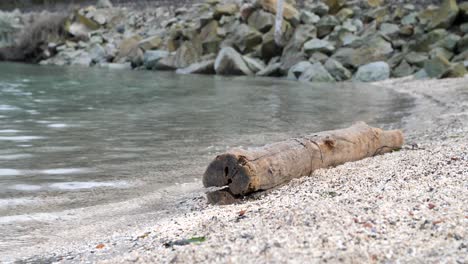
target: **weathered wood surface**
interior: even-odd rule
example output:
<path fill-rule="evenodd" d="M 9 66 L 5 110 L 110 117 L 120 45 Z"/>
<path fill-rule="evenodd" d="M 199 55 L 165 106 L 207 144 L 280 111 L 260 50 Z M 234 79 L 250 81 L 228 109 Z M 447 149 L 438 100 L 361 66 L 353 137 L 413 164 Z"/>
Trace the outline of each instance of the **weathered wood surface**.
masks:
<path fill-rule="evenodd" d="M 325 168 L 385 153 L 400 148 L 404 141 L 402 132 L 398 130 L 387 131 L 369 126 L 363 122 L 359 122 L 345 129 L 321 132 L 299 138 L 295 138 L 257 148 L 243 149 L 232 149 L 218 156 L 211 162 L 203 176 L 203 183 L 205 187 L 217 187 L 228 186 L 228 189 L 224 190 L 222 194 L 214 193 L 208 195 L 210 203 L 217 203 L 227 196 L 242 196 L 257 191 L 269 189 L 299 177 L 311 175 L 314 170 L 321 168 Z"/>

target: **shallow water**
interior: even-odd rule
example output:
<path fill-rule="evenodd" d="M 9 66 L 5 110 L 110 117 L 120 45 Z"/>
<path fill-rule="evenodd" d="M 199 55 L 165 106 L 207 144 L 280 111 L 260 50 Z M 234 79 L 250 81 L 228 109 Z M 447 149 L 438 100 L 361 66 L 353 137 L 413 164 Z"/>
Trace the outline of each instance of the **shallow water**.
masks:
<path fill-rule="evenodd" d="M 275 79 L 208 76 L 185 76 L 166 73 L 127 71 L 116 71 L 94 68 L 50 67 L 5 63 L 0 65 L 0 217 L 57 211 L 125 200 L 177 184 L 194 183 L 199 185 L 204 168 L 216 154 L 234 146 L 254 146 L 316 131 L 345 127 L 358 120 L 386 128 L 398 127 L 401 118 L 408 113 L 413 101 L 378 87 L 352 84 L 316 84 L 293 82 Z"/>

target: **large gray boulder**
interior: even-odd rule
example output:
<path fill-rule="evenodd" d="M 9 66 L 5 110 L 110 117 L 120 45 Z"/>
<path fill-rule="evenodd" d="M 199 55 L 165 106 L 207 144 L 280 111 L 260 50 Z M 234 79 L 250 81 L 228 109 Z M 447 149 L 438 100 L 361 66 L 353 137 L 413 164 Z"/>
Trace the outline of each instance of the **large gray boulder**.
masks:
<path fill-rule="evenodd" d="M 432 49 L 429 53 L 429 58 L 433 58 L 440 55 L 441 56 L 445 57 L 447 60 L 451 60 L 454 55 L 454 53 L 444 48 L 437 47 L 439 48 L 437 48 Z"/>
<path fill-rule="evenodd" d="M 435 11 L 428 25 L 428 29 L 441 28 L 446 28 L 450 27 L 457 17 L 459 12 L 459 8 L 456 0 L 443 0 L 443 2 L 441 6 L 436 10 Z"/>
<path fill-rule="evenodd" d="M 236 27 L 234 33 L 230 39 L 235 46 L 244 54 L 253 51 L 255 47 L 262 43 L 263 38 L 261 33 L 252 27 L 245 24 L 241 24 Z"/>
<path fill-rule="evenodd" d="M 110 0 L 98 0 L 96 4 L 96 7 L 99 8 L 112 8 L 113 6 L 113 5 Z"/>
<path fill-rule="evenodd" d="M 456 47 L 458 52 L 461 53 L 462 53 L 468 50 L 468 34 L 465 35 L 465 36 L 460 39 L 457 43 L 457 47 Z"/>
<path fill-rule="evenodd" d="M 428 56 L 426 53 L 420 52 L 411 52 L 407 54 L 406 54 L 405 58 L 407 62 L 418 67 L 423 67 L 426 60 L 428 60 Z"/>
<path fill-rule="evenodd" d="M 453 61 L 456 62 L 468 61 L 468 48 L 467 50 L 457 55 L 453 58 Z"/>
<path fill-rule="evenodd" d="M 261 60 L 257 58 L 253 58 L 248 56 L 243 56 L 243 58 L 245 62 L 249 68 L 253 73 L 256 73 L 263 70 L 266 67 L 264 62 Z"/>
<path fill-rule="evenodd" d="M 313 13 L 309 11 L 305 10 L 303 10 L 300 15 L 300 19 L 303 24 L 313 24 L 317 23 L 320 19 L 320 17 Z"/>
<path fill-rule="evenodd" d="M 276 45 L 275 34 L 275 29 L 272 27 L 267 33 L 263 35 L 262 40 L 261 49 L 261 57 L 265 60 L 269 60 L 274 57 L 281 55 L 282 49 L 281 45 Z M 280 43 L 288 43 L 288 42 L 293 34 L 294 30 L 290 24 L 286 21 L 283 21 L 282 26 L 282 37 Z"/>
<path fill-rule="evenodd" d="M 308 9 L 307 10 L 312 12 L 318 15 L 319 16 L 323 16 L 329 13 L 329 6 L 324 3 L 320 1 L 315 1 L 313 2 L 308 2 L 308 4 L 304 7 Z"/>
<path fill-rule="evenodd" d="M 167 51 L 161 50 L 149 50 L 144 53 L 143 62 L 143 64 L 146 69 L 154 69 L 157 65 L 157 64 L 160 60 L 169 56 L 171 54 Z"/>
<path fill-rule="evenodd" d="M 330 42 L 326 40 L 322 40 L 317 38 L 315 38 L 306 42 L 303 47 L 305 52 L 310 55 L 316 52 L 322 52 L 327 54 L 331 54 L 335 49 L 334 45 Z"/>
<path fill-rule="evenodd" d="M 342 64 L 335 60 L 331 58 L 329 58 L 325 63 L 325 69 L 333 76 L 335 80 L 339 81 L 343 81 L 351 79 L 352 75 L 352 73 L 342 65 Z"/>
<path fill-rule="evenodd" d="M 299 78 L 306 70 L 312 66 L 312 64 L 308 61 L 301 61 L 290 68 L 288 72 L 287 78 L 290 80 L 298 80 Z"/>
<path fill-rule="evenodd" d="M 214 68 L 217 74 L 224 75 L 252 75 L 252 72 L 244 60 L 241 54 L 239 54 L 236 50 L 231 47 L 223 47 L 219 53 L 215 61 Z"/>
<path fill-rule="evenodd" d="M 306 69 L 299 78 L 299 81 L 318 82 L 334 82 L 335 80 L 330 74 L 323 66 L 320 62 L 316 62 Z"/>
<path fill-rule="evenodd" d="M 203 50 L 203 54 L 216 53 L 218 52 L 221 41 L 221 39 L 218 35 L 219 26 L 217 21 L 216 20 L 212 20 L 206 24 L 201 30 L 199 36 L 200 42 L 201 40 Z"/>
<path fill-rule="evenodd" d="M 438 55 L 425 62 L 424 67 L 424 69 L 428 76 L 432 78 L 440 78 L 442 77 L 450 70 L 451 66 L 450 62 L 443 56 L 442 55 Z"/>
<path fill-rule="evenodd" d="M 280 62 L 276 62 L 268 65 L 262 70 L 256 73 L 257 76 L 268 76 L 279 77 L 283 75 L 283 73 L 281 69 L 281 64 Z"/>
<path fill-rule="evenodd" d="M 98 64 L 107 62 L 107 57 L 105 49 L 99 44 L 93 44 L 89 47 L 88 52 L 92 60 L 92 62 Z"/>
<path fill-rule="evenodd" d="M 409 43 L 409 48 L 414 51 L 423 52 L 427 52 L 431 50 L 433 45 L 439 41 L 444 39 L 450 34 L 444 29 L 436 29 L 424 34 L 421 34 Z"/>
<path fill-rule="evenodd" d="M 323 17 L 322 17 L 318 23 L 316 24 L 317 30 L 317 36 L 321 38 L 324 37 L 332 32 L 334 28 L 340 24 L 340 21 L 334 16 L 328 15 Z"/>
<path fill-rule="evenodd" d="M 176 73 L 181 74 L 213 74 L 215 73 L 214 66 L 215 60 L 206 60 L 208 61 L 204 61 L 192 64 L 186 68 L 177 69 Z"/>
<path fill-rule="evenodd" d="M 296 29 L 293 35 L 287 44 L 284 48 L 281 58 L 282 69 L 285 73 L 294 65 L 301 61 L 306 60 L 306 56 L 302 51 L 303 46 L 305 42 L 316 37 L 316 28 L 312 25 L 299 25 Z"/>
<path fill-rule="evenodd" d="M 387 59 L 390 54 L 392 54 L 393 50 L 391 43 L 379 36 L 372 36 L 374 37 L 363 38 L 358 41 L 354 41 L 350 48 L 347 47 L 338 49 L 332 57 L 348 68 L 357 68 L 362 65 L 372 62 L 379 61 Z"/>
<path fill-rule="evenodd" d="M 382 23 L 380 26 L 379 32 L 389 37 L 397 37 L 400 31 L 400 27 L 398 25 L 390 23 Z"/>
<path fill-rule="evenodd" d="M 353 79 L 354 81 L 363 82 L 371 82 L 384 80 L 389 78 L 390 76 L 390 68 L 389 66 L 386 62 L 380 61 L 376 62 L 373 62 L 359 67 Z"/>
<path fill-rule="evenodd" d="M 178 49 L 176 52 L 175 57 L 175 67 L 178 68 L 185 68 L 194 63 L 198 62 L 200 59 L 202 52 L 201 44 L 197 41 L 193 39 L 191 41 L 187 41 L 182 44 Z"/>
<path fill-rule="evenodd" d="M 414 69 L 406 60 L 402 60 L 398 66 L 393 69 L 392 74 L 393 77 L 398 77 L 396 78 L 408 76 L 414 73 Z"/>
<path fill-rule="evenodd" d="M 248 19 L 248 25 L 254 28 L 260 32 L 265 33 L 269 31 L 273 26 L 275 22 L 275 18 L 273 14 L 264 11 L 260 9 L 251 14 Z"/>

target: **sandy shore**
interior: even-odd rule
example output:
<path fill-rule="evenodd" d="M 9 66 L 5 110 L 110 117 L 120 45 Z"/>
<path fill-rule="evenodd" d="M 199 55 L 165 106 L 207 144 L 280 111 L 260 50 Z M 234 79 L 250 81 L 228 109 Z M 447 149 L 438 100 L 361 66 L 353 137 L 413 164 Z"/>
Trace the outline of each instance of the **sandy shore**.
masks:
<path fill-rule="evenodd" d="M 102 220 L 83 226 L 84 218 L 73 218 L 74 213 L 64 212 L 55 223 L 51 219 L 51 230 L 65 224 L 72 228 L 55 233 L 56 238 L 29 248 L 13 248 L 3 257 L 5 261 L 21 260 L 25 262 L 91 262 L 192 263 L 196 262 L 249 263 L 381 262 L 468 263 L 468 78 L 460 79 L 413 81 L 409 79 L 391 80 L 375 84 L 414 96 L 417 103 L 413 113 L 404 120 L 404 130 L 407 140 L 404 150 L 343 165 L 330 169 L 317 171 L 310 177 L 301 178 L 271 192 L 239 205 L 219 206 L 207 205 L 202 189 L 196 184 L 185 186 L 190 192 L 175 199 L 162 192 L 153 196 L 114 205 Z M 172 201 L 168 207 L 155 209 L 152 213 L 142 212 L 140 208 L 149 207 L 155 199 Z M 104 214 L 102 207 L 81 209 L 89 217 Z M 202 242 L 188 243 L 187 239 L 203 236 Z M 182 194 L 185 189 L 177 187 Z"/>

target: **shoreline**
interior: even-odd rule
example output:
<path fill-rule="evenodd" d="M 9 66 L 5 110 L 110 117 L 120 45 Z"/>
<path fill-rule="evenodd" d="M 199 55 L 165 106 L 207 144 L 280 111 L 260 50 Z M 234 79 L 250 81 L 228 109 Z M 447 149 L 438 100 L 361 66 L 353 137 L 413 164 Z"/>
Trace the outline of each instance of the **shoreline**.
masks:
<path fill-rule="evenodd" d="M 374 84 L 399 92 L 407 93 L 416 98 L 417 104 L 411 115 L 404 119 L 405 147 L 401 151 L 342 165 L 335 168 L 317 171 L 310 177 L 303 177 L 240 205 L 218 206 L 207 205 L 202 189 L 195 186 L 185 186 L 193 191 L 170 202 L 166 208 L 155 208 L 150 212 L 146 211 L 159 194 L 113 205 L 114 220 L 104 206 L 80 209 L 84 213 L 108 216 L 88 226 L 76 226 L 80 219 L 66 220 L 67 211 L 60 217 L 69 228 L 58 233 L 45 244 L 24 250 L 13 252 L 7 260 L 81 262 L 125 263 L 130 262 L 173 262 L 180 263 L 197 261 L 216 262 L 267 262 L 340 261 L 352 262 L 419 261 L 466 261 L 466 247 L 468 224 L 467 211 L 468 147 L 467 143 L 468 101 L 467 78 L 460 79 L 417 81 L 405 79 L 390 80 Z M 206 237 L 204 242 L 170 246 L 165 245 L 194 237 Z M 175 197 L 164 197 L 169 201 Z M 240 216 L 239 211 L 246 211 Z"/>

